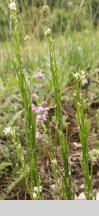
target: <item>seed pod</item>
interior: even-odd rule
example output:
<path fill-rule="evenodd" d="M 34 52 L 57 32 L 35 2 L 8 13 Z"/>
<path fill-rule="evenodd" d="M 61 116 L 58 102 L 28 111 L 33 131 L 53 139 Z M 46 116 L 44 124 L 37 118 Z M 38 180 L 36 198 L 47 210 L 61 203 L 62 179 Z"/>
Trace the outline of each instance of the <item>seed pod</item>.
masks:
<path fill-rule="evenodd" d="M 44 18 L 47 18 L 50 12 L 49 6 L 48 5 L 44 5 L 42 8 L 42 14 Z"/>

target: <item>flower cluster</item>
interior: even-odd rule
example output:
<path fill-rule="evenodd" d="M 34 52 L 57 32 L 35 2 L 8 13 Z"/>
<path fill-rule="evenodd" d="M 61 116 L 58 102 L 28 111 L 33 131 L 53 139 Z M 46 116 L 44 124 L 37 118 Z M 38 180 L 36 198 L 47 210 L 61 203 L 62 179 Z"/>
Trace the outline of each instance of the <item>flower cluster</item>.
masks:
<path fill-rule="evenodd" d="M 33 189 L 33 193 L 32 196 L 33 194 L 33 199 L 36 199 L 38 195 L 38 194 L 42 192 L 42 186 L 38 186 L 40 187 L 34 187 Z"/>
<path fill-rule="evenodd" d="M 10 11 L 15 12 L 16 12 L 17 8 L 16 10 L 16 4 L 14 0 L 13 2 L 11 2 L 8 6 L 10 10 Z"/>
<path fill-rule="evenodd" d="M 37 94 L 35 92 L 34 94 L 33 92 L 32 97 L 34 103 L 32 105 L 32 112 L 33 110 L 36 114 L 36 121 L 37 125 L 36 134 L 36 138 L 40 140 L 42 137 L 39 127 L 40 125 L 40 123 L 45 122 L 47 120 L 49 108 L 48 109 L 47 102 L 46 101 L 42 102 L 43 103 L 39 106 L 35 105 L 36 100 L 39 98 Z"/>
<path fill-rule="evenodd" d="M 51 161 L 51 162 L 53 165 L 57 165 L 57 161 L 58 160 L 54 159 L 52 160 Z"/>
<path fill-rule="evenodd" d="M 34 104 L 32 104 L 32 110 L 37 114 L 36 118 L 37 124 L 41 122 L 45 122 L 47 120 L 48 112 L 49 108 L 48 107 L 40 106 L 38 107 Z"/>
<path fill-rule="evenodd" d="M 15 134 L 15 133 L 14 129 L 9 126 L 10 127 L 6 127 L 3 132 L 4 132 L 5 135 L 9 135 L 14 136 Z"/>
<path fill-rule="evenodd" d="M 42 137 L 42 136 L 40 131 L 37 127 L 36 132 L 36 137 L 39 141 Z"/>
<path fill-rule="evenodd" d="M 81 81 L 85 79 L 86 73 L 85 71 L 81 70 L 81 71 L 74 74 L 73 74 L 76 80 L 77 80 Z"/>
<path fill-rule="evenodd" d="M 35 76 L 35 79 L 36 77 L 38 81 L 42 81 L 40 80 L 44 79 L 45 76 L 44 73 L 43 73 L 40 71 L 38 71 Z"/>
<path fill-rule="evenodd" d="M 33 92 L 32 97 L 34 100 L 39 98 L 38 97 L 38 96 L 35 92 L 34 94 Z"/>
<path fill-rule="evenodd" d="M 50 11 L 49 6 L 47 5 L 43 5 L 42 9 L 42 13 L 43 17 L 47 17 L 49 15 Z"/>
<path fill-rule="evenodd" d="M 51 29 L 49 28 L 48 27 L 45 31 L 45 36 L 50 36 L 51 34 Z"/>

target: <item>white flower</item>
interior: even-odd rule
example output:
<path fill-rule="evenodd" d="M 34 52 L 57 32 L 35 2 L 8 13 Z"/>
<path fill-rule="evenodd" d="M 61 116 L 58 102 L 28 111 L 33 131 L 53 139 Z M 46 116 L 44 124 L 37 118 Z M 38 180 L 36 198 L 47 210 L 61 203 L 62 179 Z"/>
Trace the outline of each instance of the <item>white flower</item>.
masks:
<path fill-rule="evenodd" d="M 37 196 L 37 195 L 34 191 L 33 193 L 32 196 L 33 194 L 33 198 L 34 200 Z"/>
<path fill-rule="evenodd" d="M 81 71 L 74 74 L 73 74 L 76 80 L 84 80 L 85 78 L 86 72 L 82 70 Z"/>
<path fill-rule="evenodd" d="M 48 27 L 45 31 L 45 36 L 49 36 L 51 33 L 51 29 L 49 28 Z"/>
<path fill-rule="evenodd" d="M 74 75 L 75 79 L 79 79 L 80 77 L 80 73 L 75 73 Z"/>
<path fill-rule="evenodd" d="M 53 184 L 49 187 L 53 190 L 55 189 L 55 184 Z"/>
<path fill-rule="evenodd" d="M 35 187 L 33 188 L 34 192 L 39 193 L 43 192 L 42 191 L 42 186 L 38 186 L 40 187 Z"/>
<path fill-rule="evenodd" d="M 5 135 L 10 135 L 14 136 L 14 131 L 10 126 L 6 128 L 5 127 L 4 131 L 3 131 Z"/>
<path fill-rule="evenodd" d="M 81 79 L 84 80 L 86 75 L 86 71 L 81 70 Z"/>
<path fill-rule="evenodd" d="M 36 192 L 38 192 L 38 187 L 34 187 L 33 190 Z"/>
<path fill-rule="evenodd" d="M 38 192 L 41 193 L 42 191 L 42 186 L 39 186 L 38 188 Z"/>
<path fill-rule="evenodd" d="M 8 6 L 9 7 L 11 11 L 16 11 L 16 3 L 15 2 L 11 2 Z"/>
<path fill-rule="evenodd" d="M 58 160 L 54 159 L 50 161 L 52 162 L 51 163 L 55 165 L 57 165 L 57 161 Z"/>

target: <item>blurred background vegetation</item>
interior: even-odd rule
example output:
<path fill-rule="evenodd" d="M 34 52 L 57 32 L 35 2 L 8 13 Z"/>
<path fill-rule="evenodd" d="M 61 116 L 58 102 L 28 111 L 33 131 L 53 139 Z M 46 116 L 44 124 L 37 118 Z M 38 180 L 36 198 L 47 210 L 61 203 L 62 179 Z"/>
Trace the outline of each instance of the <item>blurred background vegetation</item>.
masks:
<path fill-rule="evenodd" d="M 80 31 L 83 29 L 88 29 L 92 24 L 94 28 L 97 28 L 99 24 L 99 0 L 83 0 L 85 1 L 77 0 L 53 0 L 45 0 L 47 1 L 41 0 L 16 0 L 18 4 L 19 10 L 19 16 L 21 13 L 21 32 L 23 31 L 24 35 L 28 33 L 28 34 L 32 34 L 35 32 L 40 39 L 43 39 L 43 26 L 42 26 L 40 21 L 41 15 L 41 9 L 44 4 L 48 4 L 50 8 L 50 23 L 54 32 L 59 33 L 63 32 L 64 33 L 68 31 Z M 10 37 L 9 36 L 9 20 L 10 18 L 8 6 L 9 1 L 7 0 L 0 0 L 0 40 L 5 40 Z"/>

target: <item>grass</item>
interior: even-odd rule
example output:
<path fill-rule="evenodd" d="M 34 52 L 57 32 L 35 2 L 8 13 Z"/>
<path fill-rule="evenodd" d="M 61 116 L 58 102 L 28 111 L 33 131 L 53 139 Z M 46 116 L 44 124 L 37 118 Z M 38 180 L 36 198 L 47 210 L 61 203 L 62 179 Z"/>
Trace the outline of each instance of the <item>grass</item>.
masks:
<path fill-rule="evenodd" d="M 90 106 L 93 101 L 93 98 L 98 98 L 97 84 L 98 78 L 98 74 L 95 72 L 98 67 L 98 59 L 99 47 L 97 42 L 99 34 L 98 30 L 93 28 L 85 29 L 80 32 L 65 32 L 60 36 L 55 34 L 55 42 L 52 36 L 53 33 L 48 36 L 48 43 L 46 39 L 41 41 L 33 36 L 25 40 L 19 37 L 19 32 L 17 26 L 17 13 L 12 14 L 13 26 L 12 39 L 6 42 L 1 42 L 1 57 L 2 61 L 0 63 L 0 98 L 1 108 L 0 112 L 1 118 L 0 128 L 1 150 L 1 156 L 2 162 L 0 167 L 1 184 L 2 186 L 5 181 L 5 186 L 0 188 L 1 192 L 1 199 L 8 199 L 9 195 L 16 197 L 14 194 L 18 190 L 19 198 L 22 193 L 22 199 L 46 199 L 48 193 L 51 199 L 51 195 L 59 199 L 74 199 L 75 193 L 76 195 L 75 188 L 74 178 L 72 174 L 72 169 L 71 158 L 73 153 L 71 150 L 71 142 L 69 138 L 70 134 L 72 136 L 71 118 L 69 119 L 67 108 L 72 107 L 71 115 L 78 126 L 80 126 L 77 142 L 81 141 L 82 147 L 80 154 L 82 150 L 82 156 L 81 161 L 85 187 L 84 192 L 87 199 L 94 199 L 92 184 L 92 175 L 90 179 L 89 162 L 89 148 L 96 143 L 98 143 L 98 132 L 95 139 L 93 135 L 93 141 L 90 140 L 90 134 L 93 130 L 93 121 L 98 114 L 98 110 L 95 111 L 92 120 L 90 113 Z M 32 111 L 32 104 L 36 105 L 36 108 L 41 106 L 42 102 L 47 102 L 48 110 L 48 115 L 46 120 L 37 125 L 36 124 L 36 120 L 39 115 Z M 73 74 L 79 70 L 85 70 L 87 73 L 87 78 L 84 79 L 85 82 L 91 80 L 88 92 L 86 87 L 82 88 L 82 82 L 79 88 L 79 80 L 75 83 Z M 4 135 L 3 131 L 8 125 L 15 131 L 13 136 Z M 36 76 L 39 71 L 44 74 L 44 78 L 40 81 Z M 39 140 L 36 136 L 36 130 L 38 126 L 41 137 Z M 55 191 L 50 189 L 51 184 L 54 184 L 57 191 L 55 196 Z M 78 97 L 77 98 L 73 96 L 73 90 L 78 91 Z M 32 93 L 36 93 L 38 97 L 37 99 L 32 99 Z M 71 104 L 76 105 L 76 110 L 72 115 L 73 109 Z M 43 189 L 42 193 L 37 189 L 42 185 Z M 94 125 L 98 129 L 98 120 Z M 79 97 L 83 90 L 83 98 Z M 89 117 L 91 124 L 89 131 Z M 52 174 L 50 174 L 49 167 L 50 167 Z M 52 162 L 56 160 L 56 165 Z M 62 162 L 62 167 L 58 165 Z M 46 189 L 45 185 L 50 187 Z M 81 105 L 79 108 L 79 102 Z M 87 117 L 87 112 L 89 116 Z"/>
<path fill-rule="evenodd" d="M 52 38 L 51 33 L 48 32 L 48 39 L 50 55 L 50 67 L 52 74 L 53 84 L 54 88 L 54 92 L 56 108 L 56 129 L 58 130 L 57 134 L 58 132 L 59 145 L 60 143 L 62 156 L 64 167 L 63 184 L 63 194 L 65 194 L 64 197 L 65 198 L 69 200 L 72 200 L 73 198 L 73 192 L 71 180 L 71 177 L 69 163 L 69 150 L 67 138 L 64 136 L 63 131 L 62 114 L 61 94 L 60 88 L 58 80 L 58 72 L 56 60 L 55 47 L 55 43 Z M 49 29 L 45 30 L 48 31 Z M 67 134 L 67 131 L 66 132 Z"/>
<path fill-rule="evenodd" d="M 85 72 L 83 71 L 78 71 L 78 73 L 74 74 L 75 78 L 74 85 L 74 93 L 76 104 L 76 114 L 77 120 L 79 127 L 79 135 L 82 146 L 82 168 L 84 177 L 85 187 L 85 191 L 86 199 L 90 200 L 93 199 L 92 190 L 92 171 L 93 173 L 92 167 L 92 163 L 91 166 L 91 171 L 89 171 L 89 167 L 88 146 L 89 139 L 90 125 L 90 121 L 89 121 L 85 112 L 84 103 L 81 93 L 81 82 L 84 78 L 85 80 Z"/>

